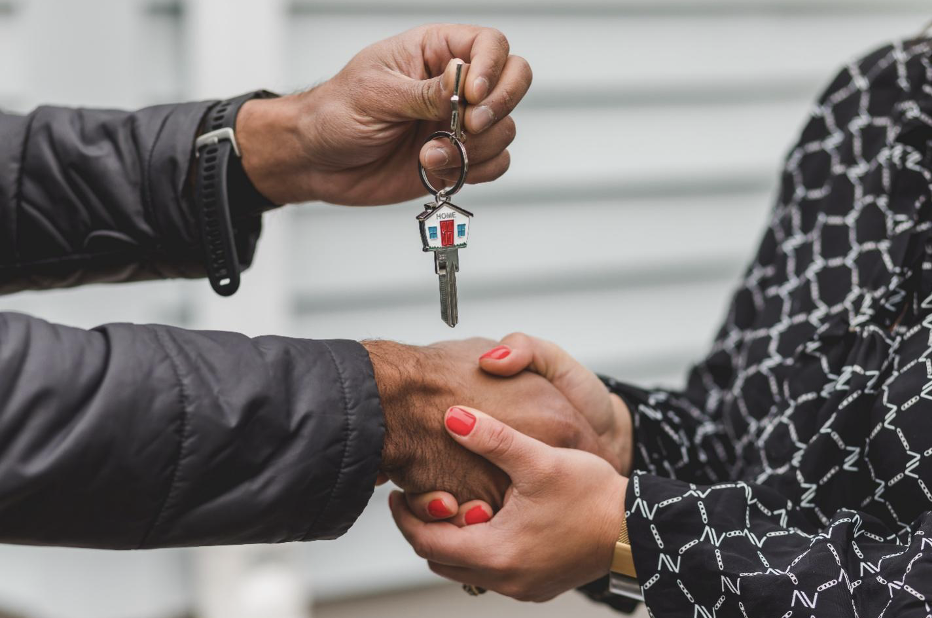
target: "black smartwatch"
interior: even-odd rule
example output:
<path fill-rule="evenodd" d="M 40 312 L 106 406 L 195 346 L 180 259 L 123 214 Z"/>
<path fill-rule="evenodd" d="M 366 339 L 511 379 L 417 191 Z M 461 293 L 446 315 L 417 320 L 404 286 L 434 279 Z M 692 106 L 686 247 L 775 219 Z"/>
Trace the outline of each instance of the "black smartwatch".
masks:
<path fill-rule="evenodd" d="M 259 193 L 248 178 L 240 160 L 241 155 L 235 134 L 236 117 L 243 104 L 254 99 L 273 98 L 278 95 L 265 91 L 257 91 L 215 104 L 207 112 L 204 131 L 195 142 L 196 165 L 195 202 L 205 255 L 205 267 L 212 288 L 220 296 L 230 296 L 236 292 L 240 284 L 241 265 L 236 246 L 236 230 L 238 222 L 257 217 L 265 210 L 274 207 L 273 203 Z"/>

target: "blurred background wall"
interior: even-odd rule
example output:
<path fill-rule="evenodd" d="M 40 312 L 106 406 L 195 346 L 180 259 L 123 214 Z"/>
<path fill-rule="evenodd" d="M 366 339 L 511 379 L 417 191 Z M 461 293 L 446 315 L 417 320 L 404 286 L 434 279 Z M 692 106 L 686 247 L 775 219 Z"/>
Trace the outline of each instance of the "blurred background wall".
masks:
<path fill-rule="evenodd" d="M 500 28 L 535 70 L 535 84 L 516 114 L 518 129 L 511 172 L 492 185 L 465 188 L 456 201 L 476 213 L 470 247 L 461 254 L 460 325 L 452 332 L 440 322 L 432 260 L 421 251 L 414 219 L 419 202 L 372 210 L 306 204 L 269 214 L 255 265 L 233 300 L 213 297 L 206 282 L 166 282 L 3 297 L 0 309 L 22 311 L 58 322 L 88 327 L 108 321 L 152 322 L 304 337 L 391 338 L 414 343 L 476 335 L 497 337 L 518 329 L 556 340 L 592 368 L 632 381 L 678 384 L 689 362 L 703 353 L 766 218 L 781 161 L 815 96 L 839 65 L 882 42 L 919 32 L 932 15 L 925 0 L 482 0 L 453 3 L 419 0 L 0 0 L 0 107 L 22 113 L 39 104 L 134 107 L 186 99 L 224 97 L 260 87 L 286 92 L 307 88 L 335 73 L 357 50 L 377 40 L 429 21 L 469 22 Z M 176 616 L 292 618 L 288 597 L 320 616 L 489 615 L 608 615 L 571 594 L 542 609 L 489 598 L 474 600 L 439 582 L 404 544 L 387 514 L 386 491 L 380 490 L 356 527 L 339 541 L 288 547 L 123 553 L 0 546 L 0 609 L 36 618 L 156 618 Z"/>

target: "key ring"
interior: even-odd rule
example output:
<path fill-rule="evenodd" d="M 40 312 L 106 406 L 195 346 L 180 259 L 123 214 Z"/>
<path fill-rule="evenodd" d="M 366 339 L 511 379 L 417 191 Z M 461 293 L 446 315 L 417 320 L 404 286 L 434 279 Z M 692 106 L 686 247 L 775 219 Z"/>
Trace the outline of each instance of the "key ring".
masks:
<path fill-rule="evenodd" d="M 465 182 L 468 171 L 468 158 L 465 146 L 461 140 L 457 138 L 453 132 L 445 131 L 437 131 L 429 136 L 425 143 L 441 137 L 447 137 L 457 148 L 461 161 L 461 169 L 459 177 L 455 184 L 451 187 L 445 188 L 438 190 L 429 181 L 426 171 L 418 158 L 418 168 L 421 182 L 430 193 L 435 196 L 435 201 L 438 205 L 446 201 L 451 196 L 455 194 L 461 189 Z"/>

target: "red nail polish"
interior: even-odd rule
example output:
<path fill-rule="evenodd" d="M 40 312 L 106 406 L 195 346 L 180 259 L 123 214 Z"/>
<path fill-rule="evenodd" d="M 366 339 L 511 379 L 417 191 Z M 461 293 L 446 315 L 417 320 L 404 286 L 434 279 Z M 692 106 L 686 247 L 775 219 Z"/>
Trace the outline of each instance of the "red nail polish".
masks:
<path fill-rule="evenodd" d="M 448 517 L 452 514 L 441 499 L 434 499 L 428 504 L 427 509 L 430 515 L 436 518 L 443 519 Z"/>
<path fill-rule="evenodd" d="M 480 506 L 476 506 L 466 512 L 464 517 L 466 525 L 470 525 L 484 523 L 490 520 L 489 514 Z"/>
<path fill-rule="evenodd" d="M 468 411 L 458 407 L 453 407 L 449 409 L 445 422 L 448 429 L 454 433 L 461 436 L 467 436 L 472 430 L 476 422 L 476 417 Z"/>
<path fill-rule="evenodd" d="M 482 359 L 489 358 L 495 360 L 500 360 L 506 358 L 511 352 L 510 348 L 506 346 L 497 346 L 484 354 L 479 358 Z"/>

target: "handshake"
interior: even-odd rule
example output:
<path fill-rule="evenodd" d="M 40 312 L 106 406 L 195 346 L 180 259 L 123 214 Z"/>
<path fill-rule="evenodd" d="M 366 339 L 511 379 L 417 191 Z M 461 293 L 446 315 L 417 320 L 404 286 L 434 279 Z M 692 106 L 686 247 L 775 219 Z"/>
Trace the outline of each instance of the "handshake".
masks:
<path fill-rule="evenodd" d="M 500 345 L 485 339 L 443 342 L 422 348 L 384 341 L 365 342 L 372 360 L 386 418 L 386 433 L 380 481 L 390 480 L 411 494 L 435 491 L 446 492 L 461 503 L 478 499 L 499 510 L 510 482 L 505 473 L 485 459 L 460 447 L 444 430 L 444 411 L 454 406 L 468 406 L 480 410 L 519 431 L 552 446 L 585 450 L 606 459 L 620 473 L 626 474 L 631 466 L 630 416 L 622 400 L 610 392 L 595 375 L 554 344 L 521 334 L 505 336 Z M 440 508 L 420 513 L 426 519 L 446 518 L 454 513 L 440 514 Z M 461 414 L 461 408 L 453 408 L 454 416 Z"/>
<path fill-rule="evenodd" d="M 543 600 L 606 574 L 624 513 L 624 492 L 633 461 L 631 419 L 627 406 L 592 373 L 555 344 L 521 334 L 508 335 L 499 344 L 481 338 L 416 347 L 385 341 L 366 341 L 387 421 L 379 483 L 390 480 L 406 491 L 391 494 L 392 512 L 404 535 L 435 572 L 460 582 L 491 589 L 520 599 Z M 497 526 L 469 526 L 493 519 Z"/>

